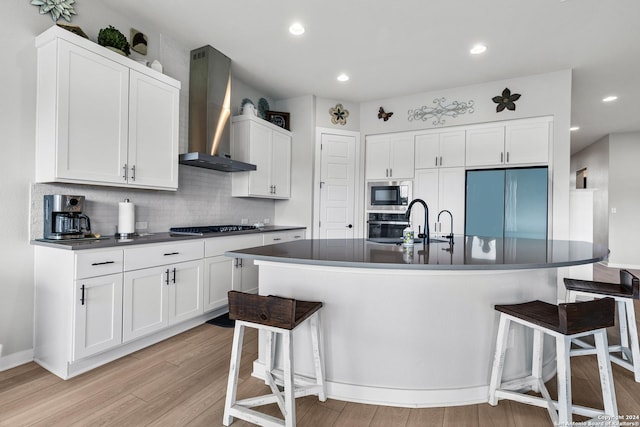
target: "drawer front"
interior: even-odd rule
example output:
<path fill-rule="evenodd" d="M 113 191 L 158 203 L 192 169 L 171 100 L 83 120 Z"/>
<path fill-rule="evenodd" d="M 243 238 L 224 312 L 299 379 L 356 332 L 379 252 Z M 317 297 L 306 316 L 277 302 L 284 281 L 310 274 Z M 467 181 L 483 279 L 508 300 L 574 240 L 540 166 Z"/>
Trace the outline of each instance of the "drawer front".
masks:
<path fill-rule="evenodd" d="M 124 270 L 128 271 L 157 266 L 171 264 L 203 258 L 203 243 L 201 239 L 193 242 L 171 243 L 155 245 L 142 245 L 135 247 L 125 249 L 124 258 Z"/>
<path fill-rule="evenodd" d="M 248 235 L 242 235 L 212 238 L 205 240 L 205 257 L 223 255 L 225 251 L 229 251 L 253 247 L 262 246 L 263 244 L 263 239 L 262 234 L 250 234 Z"/>
<path fill-rule="evenodd" d="M 276 244 L 305 238 L 305 232 L 304 228 L 299 230 L 294 230 L 279 232 L 264 233 L 264 245 Z"/>
<path fill-rule="evenodd" d="M 76 279 L 101 276 L 110 274 L 121 273 L 123 270 L 123 249 L 116 250 L 100 251 L 83 251 L 76 254 Z"/>

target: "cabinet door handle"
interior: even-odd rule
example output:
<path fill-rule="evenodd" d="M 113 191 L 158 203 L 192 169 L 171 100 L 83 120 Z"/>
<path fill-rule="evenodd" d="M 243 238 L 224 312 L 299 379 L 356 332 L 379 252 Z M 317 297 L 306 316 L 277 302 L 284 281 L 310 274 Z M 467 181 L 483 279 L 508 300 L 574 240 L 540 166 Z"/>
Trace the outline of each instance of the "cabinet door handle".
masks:
<path fill-rule="evenodd" d="M 170 270 L 168 269 L 165 271 L 166 277 L 165 281 L 166 285 L 169 285 L 169 278 Z"/>
<path fill-rule="evenodd" d="M 389 177 L 389 170 L 390 169 L 386 168 L 385 176 L 388 177 Z"/>
<path fill-rule="evenodd" d="M 273 238 L 273 241 L 278 241 L 282 240 L 282 238 Z"/>
<path fill-rule="evenodd" d="M 506 162 L 509 163 L 509 152 L 507 152 L 506 155 Z"/>
<path fill-rule="evenodd" d="M 85 305 L 85 287 L 84 283 L 81 287 L 81 297 L 80 302 L 81 300 L 81 305 Z"/>
<path fill-rule="evenodd" d="M 389 168 L 389 177 L 393 177 L 392 168 Z"/>
<path fill-rule="evenodd" d="M 107 261 L 103 262 L 99 262 L 93 263 L 90 265 L 94 266 L 97 266 L 110 264 L 114 264 L 116 262 L 114 261 Z"/>
<path fill-rule="evenodd" d="M 504 154 L 505 153 L 501 152 L 500 157 L 501 161 L 500 159 L 501 164 L 504 160 Z"/>
<path fill-rule="evenodd" d="M 273 194 L 277 194 L 277 187 L 275 184 L 273 187 Z"/>
<path fill-rule="evenodd" d="M 440 156 L 440 165 L 441 167 L 443 163 L 442 162 L 442 156 Z"/>
<path fill-rule="evenodd" d="M 234 267 L 237 268 L 239 267 L 239 258 L 235 258 L 235 263 Z"/>
<path fill-rule="evenodd" d="M 123 176 L 124 181 L 127 181 L 128 171 L 127 164 L 125 163 L 123 167 Z"/>
<path fill-rule="evenodd" d="M 176 268 L 173 268 L 173 282 L 175 285 L 176 281 Z"/>
<path fill-rule="evenodd" d="M 164 253 L 164 256 L 168 256 L 177 255 L 180 253 L 178 252 L 172 252 L 170 253 Z"/>
<path fill-rule="evenodd" d="M 134 164 L 131 169 L 132 171 L 132 175 L 131 177 L 132 181 L 135 181 L 136 177 L 135 178 L 136 171 L 136 167 Z"/>
<path fill-rule="evenodd" d="M 241 269 L 243 266 L 243 259 L 239 259 L 239 265 Z"/>
<path fill-rule="evenodd" d="M 439 157 L 435 156 L 435 166 L 438 166 L 438 158 Z"/>

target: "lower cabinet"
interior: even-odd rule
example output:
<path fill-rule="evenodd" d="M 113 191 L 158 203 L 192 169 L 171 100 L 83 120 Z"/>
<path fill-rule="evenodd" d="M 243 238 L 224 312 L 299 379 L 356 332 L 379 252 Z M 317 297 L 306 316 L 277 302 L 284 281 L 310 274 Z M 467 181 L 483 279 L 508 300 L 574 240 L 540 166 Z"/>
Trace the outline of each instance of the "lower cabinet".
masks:
<path fill-rule="evenodd" d="M 122 340 L 122 293 L 123 275 L 119 273 L 105 276 L 88 278 L 76 281 L 75 292 L 73 360 L 77 360 L 100 352 L 121 344 Z"/>
<path fill-rule="evenodd" d="M 42 366 L 62 378 L 67 379 L 200 324 L 212 316 L 214 309 L 221 313 L 227 304 L 227 292 L 232 289 L 256 293 L 258 288 L 258 268 L 251 260 L 232 258 L 223 255 L 227 251 L 264 245 L 264 232 L 204 239 L 191 239 L 162 243 L 141 244 L 99 249 L 70 250 L 65 246 L 35 246 L 35 323 L 34 360 Z M 271 237 L 292 239 L 304 235 L 304 230 L 292 230 Z"/>
<path fill-rule="evenodd" d="M 124 273 L 123 318 L 123 343 L 159 330 L 171 325 L 194 317 L 203 313 L 202 289 L 204 264 L 202 260 L 193 261 L 161 266 Z"/>

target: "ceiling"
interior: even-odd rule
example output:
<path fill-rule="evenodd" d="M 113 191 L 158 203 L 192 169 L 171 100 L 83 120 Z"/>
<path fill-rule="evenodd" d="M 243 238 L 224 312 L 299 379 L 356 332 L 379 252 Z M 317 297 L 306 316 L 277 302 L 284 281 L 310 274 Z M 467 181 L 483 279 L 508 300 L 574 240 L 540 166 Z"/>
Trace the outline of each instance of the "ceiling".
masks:
<path fill-rule="evenodd" d="M 128 15 L 132 21 L 152 22 L 165 34 L 192 49 L 209 43 L 232 59 L 236 77 L 275 100 L 311 94 L 347 102 L 361 102 L 568 69 L 573 69 L 572 125 L 581 127 L 571 135 L 572 152 L 576 152 L 610 133 L 640 130 L 640 91 L 640 1 L 636 0 L 350 0 L 279 0 L 270 2 L 254 0 L 102 0 Z M 300 21 L 306 27 L 306 33 L 296 38 L 287 32 L 293 21 Z M 478 56 L 469 55 L 470 47 L 479 42 L 486 44 L 489 50 Z M 347 73 L 351 78 L 345 84 L 335 80 L 339 73 Z M 613 93 L 619 100 L 603 104 L 602 98 Z"/>

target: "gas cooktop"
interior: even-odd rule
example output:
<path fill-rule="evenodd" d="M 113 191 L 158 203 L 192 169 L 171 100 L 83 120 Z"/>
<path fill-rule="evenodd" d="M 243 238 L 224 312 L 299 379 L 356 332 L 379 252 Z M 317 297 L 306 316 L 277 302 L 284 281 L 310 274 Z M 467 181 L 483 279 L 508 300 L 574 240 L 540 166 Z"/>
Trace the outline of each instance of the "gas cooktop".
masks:
<path fill-rule="evenodd" d="M 210 226 L 203 226 L 181 227 L 173 227 L 169 230 L 171 234 L 194 235 L 199 235 L 201 236 L 206 234 L 215 233 L 233 232 L 238 231 L 253 230 L 258 228 L 252 225 L 214 225 Z"/>

